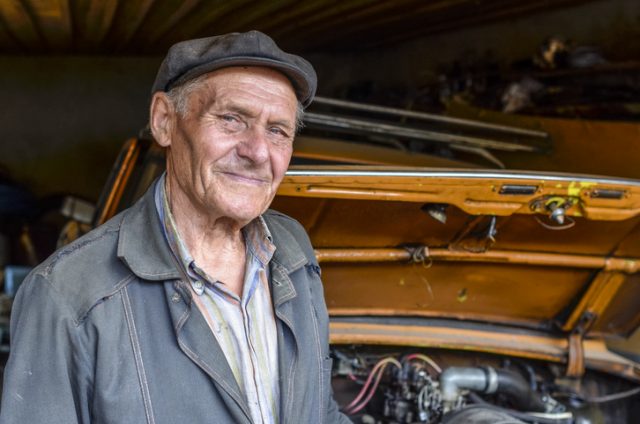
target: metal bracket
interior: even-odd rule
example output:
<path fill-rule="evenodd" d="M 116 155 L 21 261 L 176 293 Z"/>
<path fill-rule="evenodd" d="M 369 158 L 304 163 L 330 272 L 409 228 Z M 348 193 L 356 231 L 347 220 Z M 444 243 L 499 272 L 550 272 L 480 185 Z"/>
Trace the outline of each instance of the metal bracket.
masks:
<path fill-rule="evenodd" d="M 584 336 L 589 330 L 598 316 L 594 313 L 586 310 L 581 316 L 568 338 L 568 361 L 567 365 L 566 376 L 570 378 L 579 378 L 583 376 L 585 371 L 584 350 L 583 342 Z"/>
<path fill-rule="evenodd" d="M 454 238 L 450 243 L 449 250 L 456 251 L 464 251 L 478 253 L 486 253 L 495 242 L 498 229 L 498 223 L 496 215 L 483 215 L 472 218 Z"/>

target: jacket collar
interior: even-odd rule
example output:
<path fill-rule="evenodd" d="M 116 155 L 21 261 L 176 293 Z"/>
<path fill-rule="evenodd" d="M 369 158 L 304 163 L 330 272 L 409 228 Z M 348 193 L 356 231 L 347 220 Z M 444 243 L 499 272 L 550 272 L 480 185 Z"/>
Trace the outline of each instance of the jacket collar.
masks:
<path fill-rule="evenodd" d="M 289 277 L 290 274 L 307 264 L 309 260 L 305 255 L 302 247 L 289 229 L 285 226 L 269 212 L 263 215 L 265 222 L 270 230 L 276 249 L 272 258 L 270 267 L 271 273 L 271 285 L 273 305 L 276 309 L 284 302 L 293 298 L 296 296 L 296 291 L 293 283 Z"/>
<path fill-rule="evenodd" d="M 289 274 L 300 268 L 309 262 L 302 247 L 292 232 L 287 226 L 283 225 L 282 219 L 277 219 L 278 212 L 269 211 L 262 216 L 270 231 L 276 250 L 273 256 L 273 260 Z M 291 221 L 291 218 L 287 217 L 285 218 Z"/>
<path fill-rule="evenodd" d="M 161 224 L 155 207 L 154 190 L 155 183 L 153 183 L 140 200 L 124 213 L 120 229 L 117 250 L 117 255 L 131 270 L 137 276 L 144 280 L 160 281 L 161 280 L 178 279 L 182 276 L 178 271 L 172 254 L 161 230 Z"/>

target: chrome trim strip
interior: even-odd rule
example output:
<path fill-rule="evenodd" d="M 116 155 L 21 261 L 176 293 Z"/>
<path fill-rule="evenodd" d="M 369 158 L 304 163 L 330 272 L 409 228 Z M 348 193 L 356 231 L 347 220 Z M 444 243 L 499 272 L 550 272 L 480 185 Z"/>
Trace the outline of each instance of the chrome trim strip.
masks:
<path fill-rule="evenodd" d="M 640 180 L 613 177 L 597 176 L 576 175 L 563 173 L 545 173 L 508 171 L 510 172 L 482 171 L 434 171 L 372 170 L 301 170 L 295 169 L 287 171 L 286 176 L 291 177 L 388 177 L 415 178 L 457 178 L 480 179 L 510 179 L 578 182 L 635 186 L 640 187 Z"/>

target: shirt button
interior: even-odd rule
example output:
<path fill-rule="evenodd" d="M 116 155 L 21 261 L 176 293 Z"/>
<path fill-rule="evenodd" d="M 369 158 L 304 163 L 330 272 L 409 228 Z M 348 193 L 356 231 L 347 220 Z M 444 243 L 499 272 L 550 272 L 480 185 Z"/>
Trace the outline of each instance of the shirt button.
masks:
<path fill-rule="evenodd" d="M 171 298 L 171 300 L 173 303 L 177 303 L 180 302 L 180 295 L 176 292 L 174 292 Z"/>
<path fill-rule="evenodd" d="M 198 280 L 199 281 L 194 282 L 194 287 L 196 291 L 200 294 L 202 291 L 204 286 L 203 282 Z"/>

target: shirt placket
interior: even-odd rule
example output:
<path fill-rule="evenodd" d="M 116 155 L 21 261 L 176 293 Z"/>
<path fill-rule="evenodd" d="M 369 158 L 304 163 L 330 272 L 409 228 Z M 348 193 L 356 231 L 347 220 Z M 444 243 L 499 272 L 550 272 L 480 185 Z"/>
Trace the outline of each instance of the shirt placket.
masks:
<path fill-rule="evenodd" d="M 269 422 L 265 409 L 265 405 L 263 405 L 263 401 L 260 396 L 260 392 L 259 387 L 263 385 L 260 377 L 258 356 L 254 345 L 253 340 L 256 337 L 253 331 L 253 324 L 251 321 L 251 315 L 248 310 L 252 297 L 241 304 L 241 310 L 243 321 L 246 342 L 249 349 L 249 357 L 252 370 L 252 395 L 254 398 L 261 415 L 262 422 Z"/>

